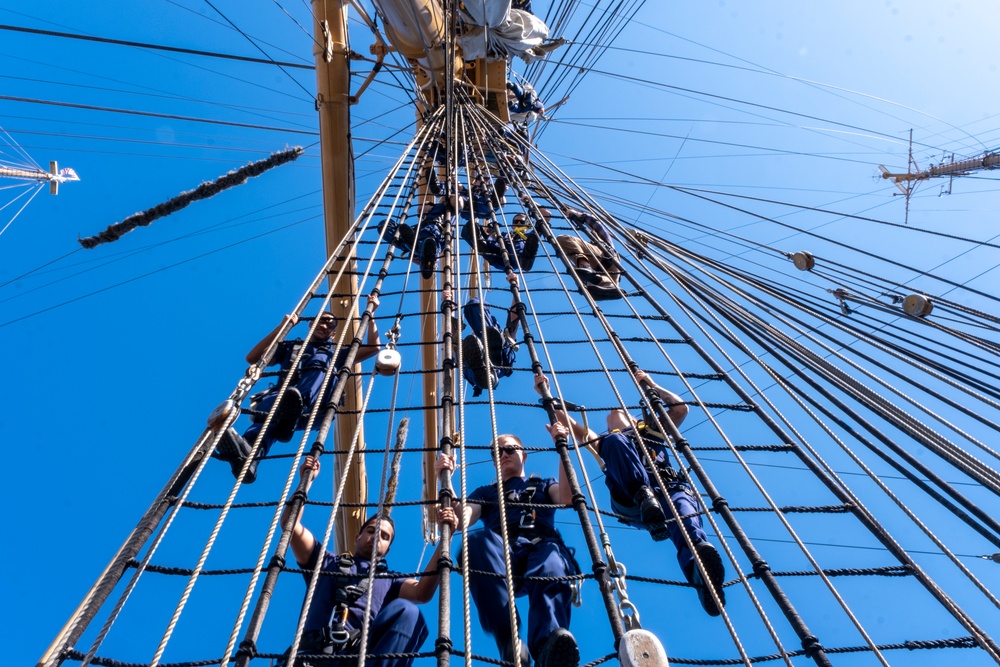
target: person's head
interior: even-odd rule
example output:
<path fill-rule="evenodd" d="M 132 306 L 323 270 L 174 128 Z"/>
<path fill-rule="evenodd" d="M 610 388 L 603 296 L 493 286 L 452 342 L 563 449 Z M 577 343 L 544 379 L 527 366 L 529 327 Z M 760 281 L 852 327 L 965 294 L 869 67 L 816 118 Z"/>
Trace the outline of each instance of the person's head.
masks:
<path fill-rule="evenodd" d="M 354 555 L 367 560 L 371 560 L 376 542 L 376 525 L 378 525 L 379 532 L 378 545 L 378 556 L 383 557 L 388 553 L 395 534 L 394 522 L 389 516 L 374 514 L 362 526 L 356 538 L 354 549 Z"/>
<path fill-rule="evenodd" d="M 321 342 L 330 338 L 336 330 L 337 324 L 337 318 L 332 312 L 324 311 L 318 315 L 318 321 L 312 337 L 313 341 Z"/>
<path fill-rule="evenodd" d="M 496 438 L 496 448 L 503 480 L 515 477 L 521 477 L 524 473 L 524 466 L 527 455 L 520 438 L 511 434 L 502 434 Z"/>
<path fill-rule="evenodd" d="M 512 219 L 512 223 L 516 226 L 523 226 L 527 224 L 527 220 L 526 216 L 522 213 L 516 213 Z"/>

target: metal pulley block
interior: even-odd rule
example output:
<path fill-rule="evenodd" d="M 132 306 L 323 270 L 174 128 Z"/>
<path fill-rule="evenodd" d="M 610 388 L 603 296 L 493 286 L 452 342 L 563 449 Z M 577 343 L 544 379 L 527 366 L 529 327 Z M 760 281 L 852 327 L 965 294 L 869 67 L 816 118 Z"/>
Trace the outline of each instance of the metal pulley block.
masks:
<path fill-rule="evenodd" d="M 392 376 L 397 372 L 401 364 L 401 356 L 397 350 L 393 348 L 387 348 L 380 351 L 376 358 L 375 369 L 378 374 L 385 376 Z"/>
<path fill-rule="evenodd" d="M 221 429 L 234 411 L 239 410 L 237 405 L 232 399 L 228 399 L 216 407 L 209 416 L 207 422 L 210 429 L 217 431 Z"/>
<path fill-rule="evenodd" d="M 791 258 L 796 268 L 803 271 L 808 271 L 814 268 L 815 264 L 815 260 L 811 253 L 804 251 L 800 251 L 791 255 Z"/>
<path fill-rule="evenodd" d="M 668 667 L 669 663 L 666 651 L 659 639 L 650 631 L 642 629 L 632 629 L 625 633 L 619 646 L 618 655 L 621 667 Z"/>
<path fill-rule="evenodd" d="M 931 299 L 923 295 L 917 294 L 911 294 L 903 300 L 902 309 L 908 314 L 915 317 L 925 317 L 930 314 L 933 309 L 933 305 Z"/>

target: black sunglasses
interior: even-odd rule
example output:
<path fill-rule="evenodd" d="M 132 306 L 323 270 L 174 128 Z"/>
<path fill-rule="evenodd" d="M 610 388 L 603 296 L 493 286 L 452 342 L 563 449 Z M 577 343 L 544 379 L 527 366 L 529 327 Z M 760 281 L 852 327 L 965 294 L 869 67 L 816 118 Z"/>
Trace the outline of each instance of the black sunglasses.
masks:
<path fill-rule="evenodd" d="M 503 454 L 512 455 L 523 450 L 519 447 L 514 447 L 507 446 L 503 447 L 498 447 L 498 456 L 502 456 Z"/>

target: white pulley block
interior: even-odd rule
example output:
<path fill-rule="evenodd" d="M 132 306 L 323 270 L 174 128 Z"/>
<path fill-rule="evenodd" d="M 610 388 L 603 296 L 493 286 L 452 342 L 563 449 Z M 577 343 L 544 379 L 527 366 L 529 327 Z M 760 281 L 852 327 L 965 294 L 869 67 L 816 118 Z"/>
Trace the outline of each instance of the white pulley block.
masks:
<path fill-rule="evenodd" d="M 903 300 L 902 308 L 908 314 L 917 317 L 925 317 L 931 313 L 933 306 L 931 299 L 923 295 L 917 294 L 911 294 Z"/>
<path fill-rule="evenodd" d="M 668 667 L 669 663 L 666 652 L 661 642 L 653 633 L 643 629 L 634 629 L 626 632 L 619 644 L 618 657 L 622 667 Z"/>
<path fill-rule="evenodd" d="M 229 398 L 216 407 L 209 416 L 207 421 L 209 428 L 215 431 L 219 430 L 225 423 L 236 407 L 236 403 Z"/>
<path fill-rule="evenodd" d="M 807 271 L 813 269 L 815 265 L 815 260 L 811 253 L 804 251 L 800 251 L 792 254 L 792 261 L 796 268 L 803 271 Z"/>
<path fill-rule="evenodd" d="M 378 354 L 376 358 L 375 367 L 376 372 L 384 376 L 390 376 L 395 374 L 398 370 L 401 364 L 401 356 L 397 350 L 393 349 L 383 349 Z"/>

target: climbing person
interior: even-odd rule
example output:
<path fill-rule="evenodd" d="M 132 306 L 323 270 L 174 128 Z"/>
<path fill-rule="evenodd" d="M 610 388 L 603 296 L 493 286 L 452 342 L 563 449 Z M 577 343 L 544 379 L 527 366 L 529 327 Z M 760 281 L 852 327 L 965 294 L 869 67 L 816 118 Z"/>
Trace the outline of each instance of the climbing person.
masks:
<path fill-rule="evenodd" d="M 310 607 L 305 611 L 305 621 L 295 663 L 304 667 L 321 667 L 335 664 L 329 656 L 359 652 L 361 629 L 368 618 L 367 654 L 380 655 L 413 653 L 418 651 L 429 634 L 422 614 L 416 605 L 431 601 L 438 584 L 437 565 L 441 549 L 440 543 L 431 558 L 429 567 L 418 579 L 390 576 L 385 559 L 395 536 L 395 524 L 388 514 L 374 515 L 363 524 L 356 538 L 352 552 L 339 555 L 322 549 L 322 545 L 302 523 L 302 509 L 295 516 L 290 538 L 291 550 L 308 586 L 318 561 L 322 574 L 317 579 Z M 303 459 L 299 473 L 307 492 L 320 470 L 319 460 L 311 455 Z M 372 658 L 365 663 L 381 667 L 410 667 L 413 657 Z M 438 522 L 456 525 L 454 511 L 449 508 L 438 512 Z M 282 515 L 282 525 L 287 525 L 293 506 L 288 504 Z M 373 566 L 376 574 L 369 587 L 369 572 Z M 280 664 L 284 664 L 288 655 L 287 651 Z"/>
<path fill-rule="evenodd" d="M 667 443 L 670 436 L 657 430 L 655 424 L 648 419 L 638 420 L 625 409 L 616 409 L 607 415 L 607 432 L 599 436 L 560 411 L 559 423 L 553 428 L 568 436 L 570 429 L 580 444 L 596 444 L 596 450 L 605 465 L 605 482 L 610 494 L 611 506 L 622 522 L 648 531 L 654 541 L 671 540 L 676 548 L 678 562 L 686 580 L 696 588 L 700 603 L 710 616 L 719 616 L 721 611 L 709 589 L 714 590 L 720 604 L 725 607 L 724 581 L 725 571 L 724 562 L 702 527 L 699 501 L 683 476 L 671 467 Z M 667 406 L 667 416 L 675 427 L 679 428 L 689 411 L 680 396 L 655 384 L 645 371 L 637 370 L 634 377 L 640 385 L 647 384 Z M 694 548 L 693 553 L 669 507 L 668 502 L 672 504 Z M 707 581 L 696 564 L 696 556 L 704 568 Z M 653 473 L 655 469 L 666 488 L 662 488 Z M 645 455 L 639 443 L 645 444 Z"/>
<path fill-rule="evenodd" d="M 317 398 L 326 374 L 330 372 L 335 350 L 336 316 L 329 311 L 318 314 L 318 322 L 308 343 L 301 339 L 280 341 L 269 365 L 280 365 L 281 374 L 294 373 L 273 415 L 268 430 L 261 436 L 266 414 L 271 412 L 278 397 L 280 382 L 250 398 L 253 411 L 251 426 L 240 436 L 231 425 L 223 434 L 217 446 L 217 458 L 230 463 L 233 475 L 238 478 L 255 442 L 261 437 L 256 454 L 243 479 L 244 483 L 254 483 L 259 460 L 266 456 L 275 441 L 289 442 L 296 430 L 305 428 L 307 417 Z M 258 342 L 246 355 L 247 364 L 257 364 L 288 322 L 293 326 L 298 323 L 298 316 L 291 314 L 271 332 Z M 360 363 L 376 355 L 381 347 L 374 315 L 369 321 L 366 343 L 360 346 L 355 357 L 355 363 Z M 348 355 L 350 342 L 346 341 L 331 368 L 335 375 L 340 372 Z M 334 377 L 328 382 L 324 401 L 329 401 L 338 380 Z M 292 365 L 301 350 L 301 357 L 297 367 L 293 370 Z M 379 302 L 377 296 L 368 296 L 377 309 Z"/>
<path fill-rule="evenodd" d="M 444 249 L 444 225 L 454 221 L 455 211 L 463 206 L 464 198 L 460 196 L 454 197 L 439 197 L 436 201 L 428 196 L 420 207 L 421 222 L 416 232 L 405 222 L 386 219 L 381 226 L 382 238 L 391 240 L 398 230 L 396 245 L 405 252 L 410 252 L 412 261 L 419 265 L 421 277 L 425 279 L 432 278 L 439 258 Z"/>
<path fill-rule="evenodd" d="M 508 81 L 506 85 L 508 111 L 511 121 L 515 123 L 528 124 L 535 121 L 540 116 L 544 116 L 545 108 L 534 89 L 530 84 L 525 83 L 523 86 L 513 81 Z M 529 7 L 526 11 L 530 12 L 530 2 Z"/>
<path fill-rule="evenodd" d="M 477 487 L 467 498 L 464 515 L 457 514 L 458 530 L 463 525 L 470 527 L 482 518 L 485 529 L 468 533 L 468 547 L 465 553 L 470 570 L 502 575 L 506 572 L 501 522 L 507 523 L 508 549 L 513 575 L 525 578 L 514 581 L 515 596 L 528 596 L 527 650 L 539 667 L 578 667 L 580 656 L 576 641 L 569 630 L 573 587 L 567 578 L 580 572 L 573 555 L 565 545 L 554 523 L 555 505 L 568 505 L 573 497 L 561 464 L 558 479 L 525 476 L 526 453 L 520 438 L 510 433 L 496 437 L 494 452 L 498 459 L 506 508 L 506 518 L 500 514 L 498 484 Z M 483 629 L 493 636 L 503 661 L 514 662 L 514 638 L 519 631 L 512 629 L 507 586 L 503 577 L 472 575 L 469 587 Z M 455 469 L 454 456 L 441 454 L 434 465 L 437 472 Z M 527 667 L 528 659 L 523 642 L 519 654 L 520 664 Z"/>
<path fill-rule="evenodd" d="M 531 271 L 539 248 L 539 237 L 533 224 L 523 212 L 518 212 L 511 218 L 511 231 L 500 230 L 500 225 L 493 221 L 482 225 L 470 219 L 463 227 L 461 234 L 462 238 L 485 259 L 491 267 L 505 271 L 504 250 L 512 268 L 519 269 L 524 272 Z M 541 209 L 545 215 L 548 210 Z"/>
<path fill-rule="evenodd" d="M 577 274 L 584 283 L 586 291 L 596 300 L 605 300 L 621 298 L 621 294 L 618 284 L 622 273 L 618 265 L 618 254 L 614 247 L 613 240 L 603 223 L 589 213 L 580 211 L 567 207 L 560 207 L 560 211 L 569 222 L 580 231 L 589 230 L 600 240 L 600 245 L 581 239 L 578 235 L 557 235 L 556 242 L 574 266 Z"/>
<path fill-rule="evenodd" d="M 512 375 L 518 347 L 516 336 L 519 324 L 519 319 L 514 308 L 517 302 L 516 298 L 512 296 L 512 302 L 507 314 L 505 326 L 501 328 L 499 322 L 491 312 L 489 304 L 484 304 L 474 296 L 466 302 L 463 308 L 464 319 L 473 331 L 462 340 L 463 366 L 463 377 L 473 386 L 473 397 L 478 397 L 484 390 L 497 388 L 500 379 Z M 516 288 L 519 282 L 517 274 L 510 272 L 506 277 L 508 282 Z M 452 298 L 452 290 L 442 290 L 442 299 L 449 302 Z M 491 367 L 488 371 L 486 364 L 487 349 Z"/>
<path fill-rule="evenodd" d="M 497 210 L 501 210 L 507 201 L 505 194 L 508 186 L 506 180 L 503 176 L 499 176 L 491 182 L 488 178 L 488 171 L 484 177 L 483 172 L 477 172 L 473 178 L 471 191 L 463 184 L 459 184 L 459 193 L 465 200 L 465 204 L 459 208 L 460 215 L 464 220 L 480 219 L 491 220 Z"/>

